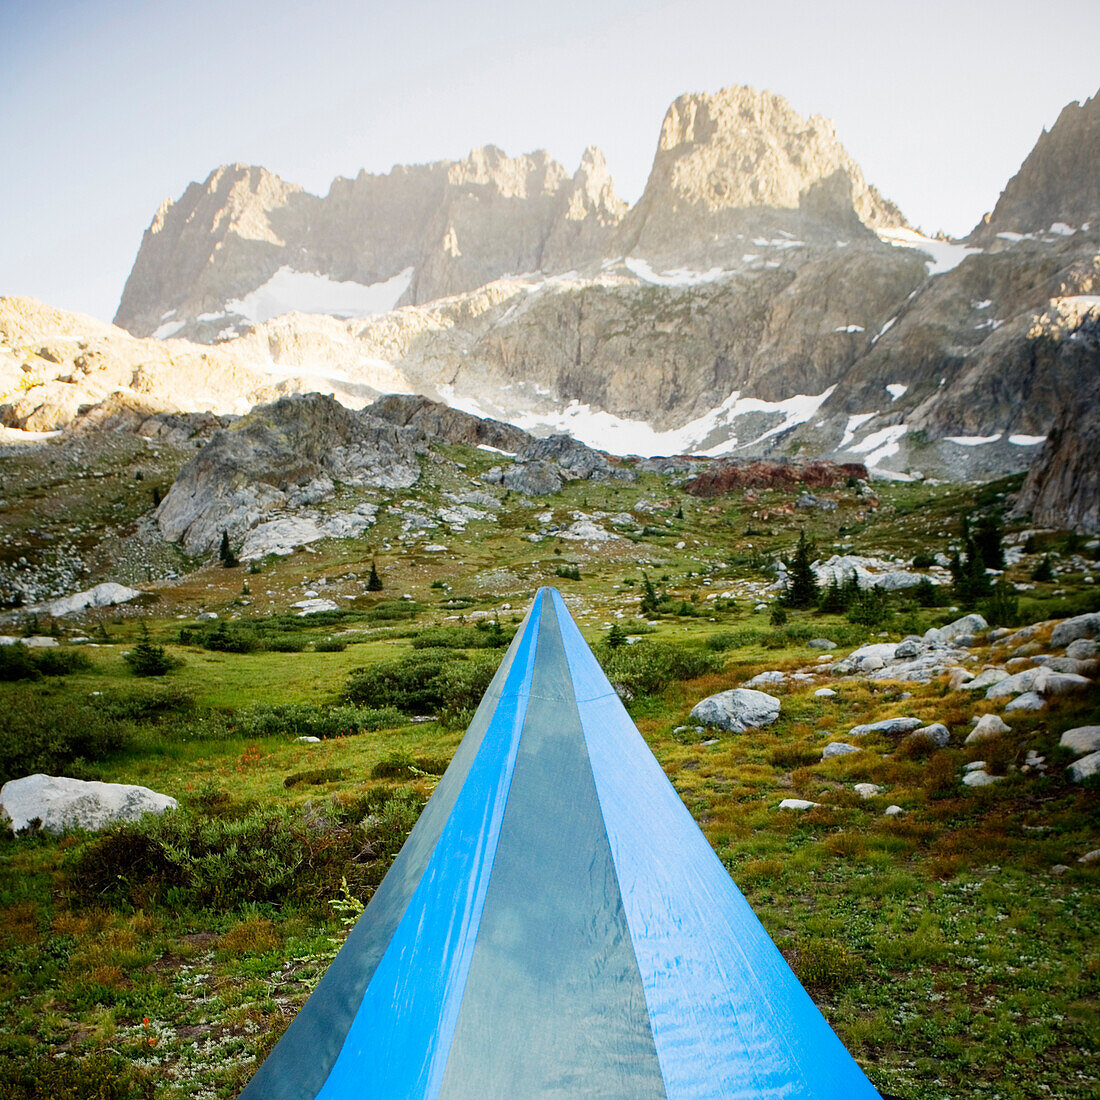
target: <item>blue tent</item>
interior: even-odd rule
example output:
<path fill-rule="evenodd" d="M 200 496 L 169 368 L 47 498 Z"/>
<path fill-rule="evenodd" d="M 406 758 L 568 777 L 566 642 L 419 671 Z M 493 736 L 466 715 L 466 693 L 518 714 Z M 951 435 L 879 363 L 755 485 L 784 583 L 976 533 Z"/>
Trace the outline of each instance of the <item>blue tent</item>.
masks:
<path fill-rule="evenodd" d="M 861 1100 L 879 1095 L 814 1006 L 706 841 L 630 719 L 555 590 L 540 590 L 453 759 L 400 854 L 314 993 L 246 1088 L 240 1100 L 520 1100 L 524 1098 L 760 1098 Z"/>

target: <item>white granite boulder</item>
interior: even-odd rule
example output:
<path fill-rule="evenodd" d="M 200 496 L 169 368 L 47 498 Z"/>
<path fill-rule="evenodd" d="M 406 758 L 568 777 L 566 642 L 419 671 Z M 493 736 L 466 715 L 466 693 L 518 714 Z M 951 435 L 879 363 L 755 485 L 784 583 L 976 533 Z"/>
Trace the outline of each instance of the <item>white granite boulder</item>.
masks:
<path fill-rule="evenodd" d="M 71 778 L 37 774 L 8 781 L 0 791 L 0 804 L 11 819 L 11 828 L 17 832 L 38 818 L 44 831 L 56 833 L 72 828 L 99 830 L 117 821 L 134 820 L 148 812 L 159 813 L 178 807 L 175 799 L 141 786 L 76 780 Z"/>
<path fill-rule="evenodd" d="M 718 693 L 703 699 L 690 712 L 689 718 L 706 726 L 716 727 L 735 732 L 743 732 L 747 729 L 770 725 L 776 721 L 780 711 L 780 700 L 766 693 L 746 688 L 739 688 Z"/>
<path fill-rule="evenodd" d="M 1075 782 L 1081 782 L 1096 775 L 1100 774 L 1100 750 L 1082 757 L 1069 766 L 1068 771 Z"/>
<path fill-rule="evenodd" d="M 913 744 L 927 743 L 938 748 L 944 748 L 950 741 L 950 731 L 943 723 L 932 723 L 914 730 L 905 737 L 904 741 Z"/>
<path fill-rule="evenodd" d="M 850 729 L 848 734 L 849 738 L 859 738 L 871 733 L 879 732 L 888 734 L 903 733 L 908 733 L 922 726 L 922 720 L 912 717 L 898 717 L 878 721 L 873 723 L 858 725 Z"/>
<path fill-rule="evenodd" d="M 829 742 L 822 751 L 822 760 L 833 757 L 846 755 L 862 751 L 859 747 L 841 742 Z"/>
<path fill-rule="evenodd" d="M 810 800 L 791 798 L 780 801 L 779 809 L 787 810 L 802 811 L 810 810 L 819 804 Z"/>
<path fill-rule="evenodd" d="M 1100 725 L 1093 725 L 1074 728 L 1063 732 L 1059 741 L 1060 747 L 1067 748 L 1079 755 L 1089 754 L 1100 751 Z"/>
<path fill-rule="evenodd" d="M 995 714 L 986 714 L 981 717 L 966 738 L 964 744 L 969 745 L 995 739 L 1004 733 L 1010 732 L 1011 727 Z"/>
<path fill-rule="evenodd" d="M 1100 613 L 1095 612 L 1078 616 L 1058 622 L 1053 629 L 1051 637 L 1051 648 L 1061 648 L 1066 647 L 1072 642 L 1079 639 L 1093 639 L 1100 636 Z"/>
<path fill-rule="evenodd" d="M 1004 708 L 1005 713 L 1020 711 L 1038 711 L 1044 709 L 1046 703 L 1042 696 L 1035 692 L 1025 692 L 1009 702 Z"/>

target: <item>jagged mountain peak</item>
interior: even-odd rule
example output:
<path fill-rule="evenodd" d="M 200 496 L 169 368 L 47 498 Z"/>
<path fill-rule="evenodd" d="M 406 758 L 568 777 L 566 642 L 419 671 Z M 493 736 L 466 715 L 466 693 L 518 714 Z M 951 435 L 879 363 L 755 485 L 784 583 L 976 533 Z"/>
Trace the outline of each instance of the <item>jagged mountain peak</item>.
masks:
<path fill-rule="evenodd" d="M 971 235 L 978 240 L 989 240 L 999 234 L 1030 234 L 1048 231 L 1054 226 L 1077 229 L 1091 223 L 1094 229 L 1100 221 L 1100 96 L 1099 92 L 1081 104 L 1078 100 L 1067 104 L 1050 130 L 1044 130 L 1016 174 L 1008 181 L 992 213 L 983 218 Z"/>
<path fill-rule="evenodd" d="M 840 143 L 832 122 L 818 115 L 802 118 L 783 96 L 745 86 L 731 86 L 714 93 L 689 93 L 676 98 L 665 115 L 646 191 L 623 225 L 623 250 L 662 256 L 693 241 L 698 248 L 754 232 L 834 233 L 859 234 L 870 228 L 905 225 L 901 212 L 865 182 L 862 171 Z"/>

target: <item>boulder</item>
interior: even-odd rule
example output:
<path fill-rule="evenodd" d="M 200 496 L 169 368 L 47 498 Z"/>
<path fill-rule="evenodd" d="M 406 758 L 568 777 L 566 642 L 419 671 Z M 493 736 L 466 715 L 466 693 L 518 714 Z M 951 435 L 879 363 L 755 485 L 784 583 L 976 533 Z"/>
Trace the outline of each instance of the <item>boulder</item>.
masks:
<path fill-rule="evenodd" d="M 803 799 L 789 798 L 781 801 L 779 809 L 799 811 L 805 811 L 816 807 L 818 803 Z"/>
<path fill-rule="evenodd" d="M 890 734 L 901 733 L 908 733 L 920 727 L 923 723 L 920 719 L 912 717 L 899 717 L 882 720 L 873 723 L 858 725 L 850 729 L 848 733 L 849 738 L 859 738 L 871 733 L 878 732 Z"/>
<path fill-rule="evenodd" d="M 963 784 L 969 787 L 982 787 L 991 785 L 1002 780 L 1004 777 L 991 775 L 981 769 L 975 769 L 965 774 L 962 779 Z"/>
<path fill-rule="evenodd" d="M 1100 774 L 1100 751 L 1095 751 L 1079 759 L 1069 766 L 1068 771 L 1075 782 L 1082 782 L 1087 779 Z"/>
<path fill-rule="evenodd" d="M 107 582 L 95 586 L 91 589 L 61 598 L 32 609 L 45 612 L 55 617 L 67 615 L 90 607 L 94 608 L 112 606 L 130 601 L 143 594 L 140 590 L 112 582 Z"/>
<path fill-rule="evenodd" d="M 983 633 L 988 629 L 988 624 L 984 617 L 976 613 L 970 613 L 938 629 L 941 640 L 945 642 L 950 642 L 967 636 Z"/>
<path fill-rule="evenodd" d="M 1011 728 L 1004 721 L 994 714 L 986 714 L 981 717 L 966 738 L 964 744 L 969 745 L 995 739 L 1004 733 L 1010 732 Z"/>
<path fill-rule="evenodd" d="M 560 491 L 564 483 L 562 476 L 557 468 L 545 462 L 537 460 L 532 462 L 516 463 L 503 472 L 503 483 L 506 488 L 530 496 L 539 496 L 552 494 Z"/>
<path fill-rule="evenodd" d="M 1066 648 L 1066 657 L 1076 660 L 1083 661 L 1092 659 L 1100 655 L 1100 646 L 1095 639 L 1080 638 L 1070 643 Z"/>
<path fill-rule="evenodd" d="M 714 726 L 734 732 L 743 732 L 747 729 L 769 725 L 777 720 L 780 710 L 780 701 L 771 695 L 748 688 L 739 688 L 718 693 L 701 700 L 692 710 L 689 717 L 705 726 Z"/>
<path fill-rule="evenodd" d="M 954 666 L 949 671 L 948 685 L 951 689 L 957 690 L 967 683 L 974 679 L 974 674 L 968 670 L 960 666 Z"/>
<path fill-rule="evenodd" d="M 1100 633 L 1100 613 L 1089 613 L 1058 622 L 1053 629 L 1051 637 L 1051 648 L 1061 648 L 1066 647 L 1072 642 L 1079 639 L 1096 639 Z"/>
<path fill-rule="evenodd" d="M 856 753 L 861 751 L 860 747 L 840 742 L 831 742 L 823 748 L 822 757 L 823 760 L 828 758 Z"/>
<path fill-rule="evenodd" d="M 783 672 L 776 670 L 771 670 L 760 673 L 753 677 L 747 682 L 746 686 L 751 687 L 764 684 L 772 684 L 783 683 L 786 678 Z"/>
<path fill-rule="evenodd" d="M 933 723 L 914 730 L 903 739 L 903 743 L 917 743 L 924 742 L 929 743 L 938 748 L 944 748 L 950 741 L 950 733 L 947 727 L 941 723 Z"/>
<path fill-rule="evenodd" d="M 854 785 L 854 790 L 859 794 L 862 799 L 868 799 L 881 793 L 883 789 L 879 784 L 866 783 L 858 783 Z"/>
<path fill-rule="evenodd" d="M 297 612 L 298 617 L 302 617 L 313 614 L 329 611 L 334 611 L 338 609 L 337 605 L 334 601 L 323 598 L 310 598 L 294 603 L 292 606 L 299 609 Z"/>
<path fill-rule="evenodd" d="M 975 691 L 988 688 L 1008 678 L 1010 674 L 1001 668 L 986 668 L 971 679 L 960 685 L 961 690 L 970 691 Z"/>
<path fill-rule="evenodd" d="M 837 693 L 834 689 L 824 687 L 816 690 L 813 693 L 815 697 L 824 698 L 836 697 Z"/>
<path fill-rule="evenodd" d="M 893 803 L 884 810 L 884 816 L 898 816 L 903 814 L 904 812 L 903 808 Z"/>
<path fill-rule="evenodd" d="M 0 791 L 0 805 L 10 817 L 12 830 L 19 832 L 37 818 L 45 832 L 58 833 L 71 828 L 98 830 L 118 821 L 134 820 L 148 812 L 159 813 L 178 807 L 175 799 L 141 786 L 87 781 L 41 774 L 33 775 L 8 781 Z"/>
<path fill-rule="evenodd" d="M 1058 746 L 1069 749 L 1079 755 L 1089 754 L 1100 751 L 1100 725 L 1093 725 L 1073 728 L 1062 733 Z"/>
<path fill-rule="evenodd" d="M 1044 698 L 1037 693 L 1028 691 L 1018 696 L 1007 704 L 1004 708 L 1005 713 L 1016 711 L 1035 711 L 1042 710 L 1046 704 Z"/>
<path fill-rule="evenodd" d="M 825 650 L 835 649 L 838 644 L 826 638 L 816 638 L 808 641 L 806 645 L 810 648 Z"/>

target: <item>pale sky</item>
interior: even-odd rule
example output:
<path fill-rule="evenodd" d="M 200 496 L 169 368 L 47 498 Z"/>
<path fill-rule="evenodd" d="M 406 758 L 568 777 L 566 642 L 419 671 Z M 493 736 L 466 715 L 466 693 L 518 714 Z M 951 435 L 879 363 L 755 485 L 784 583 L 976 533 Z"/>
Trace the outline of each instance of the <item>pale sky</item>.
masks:
<path fill-rule="evenodd" d="M 603 148 L 620 195 L 634 202 L 644 187 L 665 109 L 678 94 L 744 83 L 782 94 L 802 115 L 825 114 L 868 178 L 920 228 L 962 235 L 971 229 L 1066 103 L 1095 95 L 1100 81 L 1093 2 L 1063 0 L 1052 23 L 1049 5 L 1023 0 L 934 0 L 894 2 L 782 0 L 579 0 L 465 4 L 435 0 L 0 0 L 0 294 L 27 295 L 110 320 L 144 232 L 161 200 L 175 197 L 221 162 L 257 163 L 321 195 L 334 177 L 465 155 L 473 146 L 494 143 L 513 155 L 544 148 L 573 171 L 588 143 Z"/>

